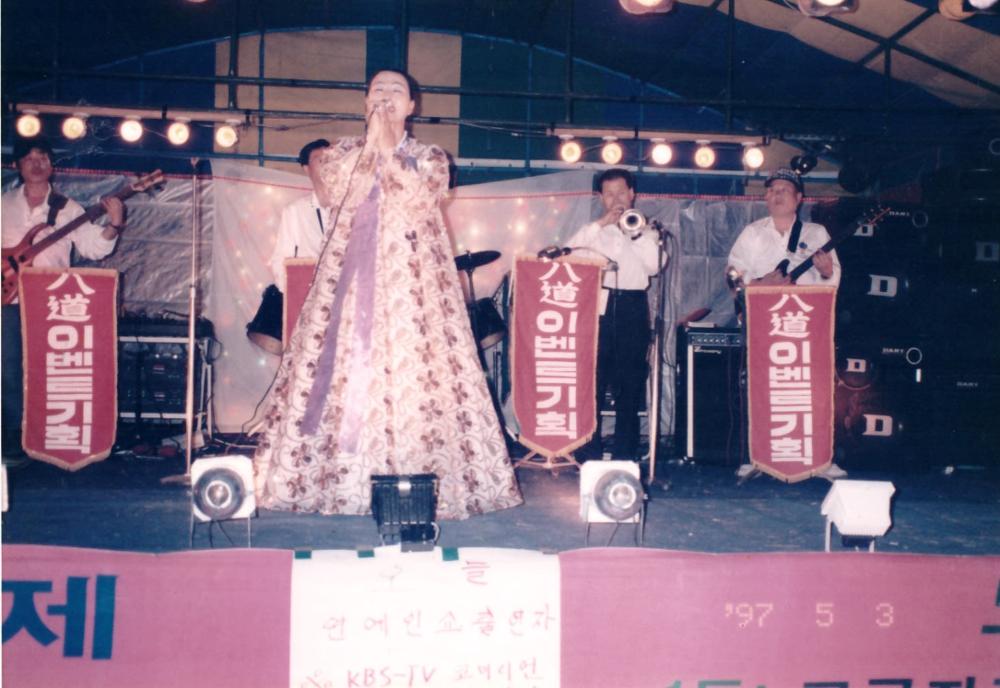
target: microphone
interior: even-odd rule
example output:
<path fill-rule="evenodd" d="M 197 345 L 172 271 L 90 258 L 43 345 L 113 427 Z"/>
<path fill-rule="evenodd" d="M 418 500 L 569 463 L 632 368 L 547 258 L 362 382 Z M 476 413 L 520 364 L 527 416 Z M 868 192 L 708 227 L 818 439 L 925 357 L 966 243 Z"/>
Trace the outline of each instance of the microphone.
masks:
<path fill-rule="evenodd" d="M 649 222 L 649 226 L 656 231 L 662 234 L 669 236 L 674 236 L 671 232 L 662 225 L 662 223 L 657 220 L 652 220 Z"/>
<path fill-rule="evenodd" d="M 571 247 L 564 247 L 552 246 L 543 249 L 538 252 L 537 257 L 552 260 L 559 257 L 570 254 L 574 249 Z"/>

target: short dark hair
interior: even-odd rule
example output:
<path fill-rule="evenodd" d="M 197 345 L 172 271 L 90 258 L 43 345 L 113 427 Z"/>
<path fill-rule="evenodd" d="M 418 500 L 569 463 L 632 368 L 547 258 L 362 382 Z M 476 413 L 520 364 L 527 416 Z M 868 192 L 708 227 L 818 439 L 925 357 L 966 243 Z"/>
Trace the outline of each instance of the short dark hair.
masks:
<path fill-rule="evenodd" d="M 604 183 L 615 179 L 623 179 L 629 189 L 635 190 L 636 181 L 634 175 L 628 170 L 620 168 L 612 168 L 605 171 L 598 175 L 595 182 L 595 189 L 599 194 L 602 190 Z"/>
<path fill-rule="evenodd" d="M 51 142 L 46 138 L 42 136 L 29 138 L 19 137 L 15 140 L 13 147 L 13 155 L 15 163 L 19 162 L 33 150 L 37 149 L 49 156 L 50 160 L 53 156 L 53 148 Z"/>
<path fill-rule="evenodd" d="M 303 166 L 307 166 L 310 160 L 311 154 L 316 150 L 330 147 L 330 142 L 324 138 L 320 138 L 306 144 L 300 151 L 298 157 L 299 164 Z"/>

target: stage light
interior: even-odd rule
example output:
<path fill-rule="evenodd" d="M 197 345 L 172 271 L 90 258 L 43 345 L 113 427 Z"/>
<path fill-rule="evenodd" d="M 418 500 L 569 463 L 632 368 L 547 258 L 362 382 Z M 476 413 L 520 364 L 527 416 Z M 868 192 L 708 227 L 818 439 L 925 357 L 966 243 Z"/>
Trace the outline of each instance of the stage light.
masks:
<path fill-rule="evenodd" d="M 674 0 L 619 0 L 621 7 L 631 14 L 664 13 L 668 12 L 674 7 Z"/>
<path fill-rule="evenodd" d="M 618 141 L 616 137 L 604 137 L 603 139 L 605 142 L 601 149 L 601 156 L 603 163 L 610 165 L 616 165 L 621 162 L 623 155 L 623 150 L 622 146 Z"/>
<path fill-rule="evenodd" d="M 694 160 L 696 165 L 702 169 L 706 169 L 713 166 L 716 159 L 716 155 L 714 151 L 710 146 L 708 141 L 697 141 L 698 147 L 695 153 Z"/>
<path fill-rule="evenodd" d="M 190 137 L 190 127 L 187 119 L 180 119 L 170 124 L 167 131 L 167 137 L 171 144 L 178 146 L 183 145 L 189 141 Z"/>
<path fill-rule="evenodd" d="M 86 115 L 78 114 L 74 114 L 64 119 L 61 128 L 62 133 L 65 138 L 71 140 L 76 140 L 85 136 L 87 132 Z"/>
<path fill-rule="evenodd" d="M 671 162 L 673 155 L 673 148 L 662 139 L 651 139 L 653 144 L 650 155 L 652 161 L 657 165 L 666 165 Z"/>
<path fill-rule="evenodd" d="M 815 168 L 818 163 L 818 159 L 813 154 L 806 154 L 792 157 L 790 161 L 789 166 L 801 176 L 805 175 L 814 168 Z"/>
<path fill-rule="evenodd" d="M 37 112 L 28 110 L 22 113 L 18 118 L 16 122 L 16 130 L 19 135 L 24 138 L 30 138 L 38 135 L 41 131 L 41 122 Z"/>
<path fill-rule="evenodd" d="M 580 499 L 581 519 L 588 523 L 638 523 L 643 506 L 644 492 L 639 477 L 639 468 L 637 463 L 630 461 L 589 461 L 580 466 Z"/>
<path fill-rule="evenodd" d="M 764 160 L 764 154 L 763 150 L 760 146 L 753 144 L 744 144 L 744 150 L 742 160 L 744 165 L 751 170 L 758 170 L 763 166 Z"/>
<path fill-rule="evenodd" d="M 230 148 L 236 145 L 239 139 L 239 136 L 234 122 L 227 121 L 227 123 L 219 126 L 215 133 L 215 141 L 218 146 L 222 148 Z"/>
<path fill-rule="evenodd" d="M 569 136 L 559 136 L 562 141 L 559 148 L 559 153 L 560 157 L 564 162 L 571 163 L 576 163 L 581 159 L 583 151 L 580 143 Z"/>
<path fill-rule="evenodd" d="M 192 506 L 194 517 L 200 521 L 221 521 L 234 519 L 249 518 L 256 511 L 256 504 L 253 483 L 253 468 L 251 458 L 240 455 L 224 455 L 222 456 L 200 458 L 191 464 Z"/>
<path fill-rule="evenodd" d="M 996 14 L 998 11 L 998 0 L 939 0 L 939 12 L 946 18 L 954 20 L 963 20 L 968 19 L 977 14 Z"/>
<path fill-rule="evenodd" d="M 895 488 L 891 482 L 877 481 L 845 480 L 835 480 L 821 506 L 821 515 L 826 516 L 825 539 L 825 551 L 830 552 L 831 527 L 835 525 L 842 536 L 870 538 L 869 551 L 874 551 L 875 545 L 874 538 L 883 536 L 891 526 L 890 504 Z"/>
<path fill-rule="evenodd" d="M 416 474 L 412 475 L 371 475 L 371 508 L 382 544 L 400 543 L 402 551 L 423 551 L 432 550 L 440 532 L 435 520 L 439 480 L 435 474 Z"/>
<path fill-rule="evenodd" d="M 800 11 L 807 16 L 821 17 L 836 13 L 848 13 L 855 12 L 858 8 L 858 0 L 798 0 L 798 6 Z"/>
<path fill-rule="evenodd" d="M 140 140 L 143 134 L 143 127 L 140 121 L 134 118 L 128 118 L 123 120 L 119 127 L 119 135 L 125 142 L 134 143 Z"/>

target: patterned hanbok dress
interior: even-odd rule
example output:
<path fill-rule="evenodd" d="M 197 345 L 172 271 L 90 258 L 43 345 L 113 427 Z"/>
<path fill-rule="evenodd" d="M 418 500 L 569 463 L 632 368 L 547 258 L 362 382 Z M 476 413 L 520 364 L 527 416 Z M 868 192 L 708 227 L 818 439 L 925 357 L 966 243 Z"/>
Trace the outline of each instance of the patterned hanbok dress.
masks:
<path fill-rule="evenodd" d="M 343 138 L 323 154 L 322 175 L 331 199 L 343 202 L 330 219 L 333 231 L 320 257 L 313 282 L 266 403 L 265 427 L 254 458 L 257 497 L 262 508 L 338 514 L 369 514 L 372 475 L 434 473 L 440 478 L 438 518 L 457 519 L 518 505 L 522 499 L 476 351 L 440 203 L 448 188 L 449 162 L 442 148 L 407 137 L 389 154 L 363 149 L 363 138 Z"/>

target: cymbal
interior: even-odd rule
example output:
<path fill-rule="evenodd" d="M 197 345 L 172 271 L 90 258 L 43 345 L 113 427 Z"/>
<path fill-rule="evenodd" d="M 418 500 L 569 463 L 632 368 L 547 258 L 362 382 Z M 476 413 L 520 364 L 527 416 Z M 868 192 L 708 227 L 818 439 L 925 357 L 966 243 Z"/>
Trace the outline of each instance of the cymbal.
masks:
<path fill-rule="evenodd" d="M 486 251 L 470 252 L 455 257 L 456 268 L 461 271 L 469 271 L 488 264 L 498 259 L 501 254 L 499 251 L 491 250 Z"/>

